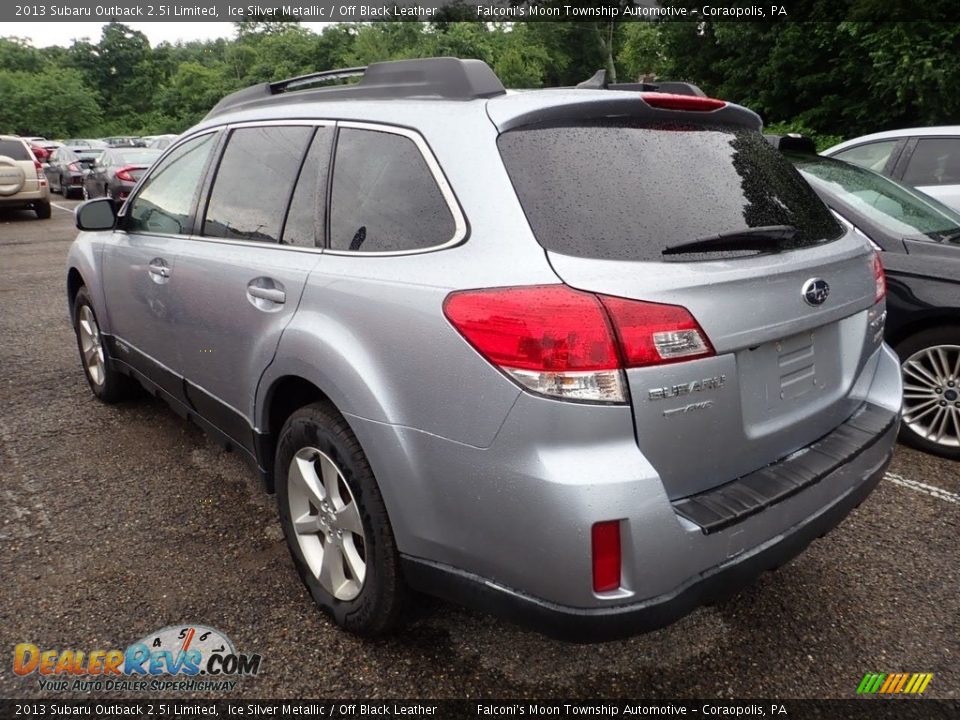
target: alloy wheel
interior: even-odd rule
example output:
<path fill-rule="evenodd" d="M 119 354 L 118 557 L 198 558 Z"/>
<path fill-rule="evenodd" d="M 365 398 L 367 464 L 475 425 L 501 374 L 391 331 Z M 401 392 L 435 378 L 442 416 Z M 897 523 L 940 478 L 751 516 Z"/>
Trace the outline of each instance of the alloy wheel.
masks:
<path fill-rule="evenodd" d="M 960 345 L 939 345 L 921 349 L 906 359 L 902 364 L 904 388 L 904 410 L 903 421 L 914 433 L 930 442 L 947 447 L 960 447 Z"/>
<path fill-rule="evenodd" d="M 311 572 L 325 590 L 338 600 L 347 601 L 355 599 L 361 593 L 367 573 L 366 540 L 358 506 L 351 490 L 338 467 L 327 455 L 314 447 L 304 447 L 293 456 L 288 472 L 288 499 L 291 518 L 301 552 Z"/>
<path fill-rule="evenodd" d="M 85 369 L 93 383 L 98 386 L 102 386 L 105 379 L 105 359 L 100 332 L 95 318 L 92 311 L 88 305 L 84 305 L 79 309 L 78 328 L 82 355 Z"/>

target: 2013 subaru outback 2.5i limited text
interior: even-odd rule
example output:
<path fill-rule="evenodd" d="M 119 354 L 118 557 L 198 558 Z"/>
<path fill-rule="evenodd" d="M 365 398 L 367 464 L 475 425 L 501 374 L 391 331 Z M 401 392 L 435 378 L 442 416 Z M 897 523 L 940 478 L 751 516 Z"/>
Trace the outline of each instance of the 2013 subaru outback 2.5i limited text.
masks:
<path fill-rule="evenodd" d="M 82 360 L 93 393 L 108 403 L 124 398 L 135 380 L 251 462 L 276 498 L 293 562 L 315 600 L 346 629 L 372 635 L 396 625 L 410 587 L 479 607 L 568 639 L 603 640 L 659 627 L 784 562 L 832 527 L 869 494 L 889 461 L 898 427 L 901 388 L 898 362 L 883 342 L 885 281 L 877 256 L 860 238 L 844 230 L 794 169 L 761 137 L 759 117 L 742 107 L 705 97 L 693 85 L 608 85 L 601 73 L 576 88 L 509 93 L 482 61 L 439 58 L 386 63 L 256 86 L 228 96 L 163 154 L 119 209 L 108 199 L 90 201 L 77 210 L 80 233 L 69 254 L 68 294 Z M 353 74 L 359 83 L 329 85 Z"/>

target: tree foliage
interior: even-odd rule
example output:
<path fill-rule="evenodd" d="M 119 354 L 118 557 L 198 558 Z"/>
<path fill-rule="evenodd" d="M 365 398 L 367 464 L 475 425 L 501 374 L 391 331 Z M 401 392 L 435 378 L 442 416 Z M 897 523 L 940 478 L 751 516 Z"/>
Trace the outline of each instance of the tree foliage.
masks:
<path fill-rule="evenodd" d="M 868 18 L 874 0 L 810 0 L 830 22 L 809 23 L 785 22 L 574 22 L 482 23 L 459 22 L 454 13 L 433 23 L 393 22 L 337 24 L 316 35 L 294 22 L 248 20 L 236 24 L 236 38 L 151 46 L 143 34 L 117 22 L 106 25 L 99 40 L 77 39 L 68 48 L 34 48 L 25 38 L 0 38 L 0 131 L 50 135 L 180 132 L 199 120 L 224 94 L 249 85 L 329 68 L 356 66 L 384 60 L 448 55 L 481 58 L 491 65 L 507 87 L 570 86 L 589 77 L 600 67 L 621 82 L 655 78 L 692 81 L 709 93 L 751 107 L 777 129 L 800 129 L 819 138 L 847 137 L 899 126 L 954 123 L 960 110 L 960 72 L 954 59 L 960 50 L 960 24 L 925 22 L 881 23 L 857 20 L 859 10 Z M 555 4 L 555 0 L 524 0 L 529 4 Z"/>

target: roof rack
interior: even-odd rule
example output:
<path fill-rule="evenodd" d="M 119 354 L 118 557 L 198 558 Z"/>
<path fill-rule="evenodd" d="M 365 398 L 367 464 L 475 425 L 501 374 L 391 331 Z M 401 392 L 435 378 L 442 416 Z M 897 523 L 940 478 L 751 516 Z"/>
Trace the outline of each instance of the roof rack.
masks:
<path fill-rule="evenodd" d="M 473 59 L 466 60 L 450 57 L 442 57 L 373 63 L 369 66 L 322 71 L 275 82 L 262 83 L 233 93 L 220 100 L 208 114 L 207 118 L 245 106 L 260 103 L 280 94 L 306 87 L 360 76 L 358 83 L 299 90 L 297 100 L 313 101 L 362 98 L 367 99 L 396 99 L 414 97 L 432 97 L 451 100 L 470 100 L 497 96 L 506 92 L 501 82 L 485 62 Z"/>
<path fill-rule="evenodd" d="M 607 79 L 607 72 L 604 68 L 596 72 L 592 77 L 575 86 L 580 89 L 599 89 L 642 92 L 659 92 L 702 97 L 706 97 L 705 93 L 696 85 L 684 82 L 666 81 L 655 83 L 640 82 L 636 83 L 609 83 Z"/>

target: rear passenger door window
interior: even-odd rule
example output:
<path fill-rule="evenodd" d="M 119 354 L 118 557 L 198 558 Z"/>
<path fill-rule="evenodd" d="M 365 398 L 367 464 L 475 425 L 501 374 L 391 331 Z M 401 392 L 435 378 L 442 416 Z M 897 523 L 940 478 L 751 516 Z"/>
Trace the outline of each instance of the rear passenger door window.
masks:
<path fill-rule="evenodd" d="M 960 138 L 920 138 L 911 156 L 903 177 L 903 182 L 915 186 L 951 185 L 960 183 Z"/>
<path fill-rule="evenodd" d="M 446 199 L 418 144 L 405 135 L 377 130 L 346 127 L 339 130 L 333 170 L 330 228 L 330 249 L 366 253 L 415 251 L 444 245 L 457 237 L 457 225 Z"/>
<path fill-rule="evenodd" d="M 275 243 L 279 241 L 287 208 L 300 167 L 314 128 L 305 126 L 263 126 L 234 129 L 231 134 L 221 160 L 209 198 L 202 231 L 204 236 Z"/>
<path fill-rule="evenodd" d="M 893 140 L 868 143 L 844 150 L 833 155 L 834 157 L 877 172 L 882 172 L 887 163 L 899 140 Z"/>
<path fill-rule="evenodd" d="M 333 126 L 320 126 L 317 130 L 312 143 L 301 168 L 284 227 L 281 244 L 305 247 L 323 247 L 325 233 L 326 203 L 328 172 L 334 132 Z"/>

